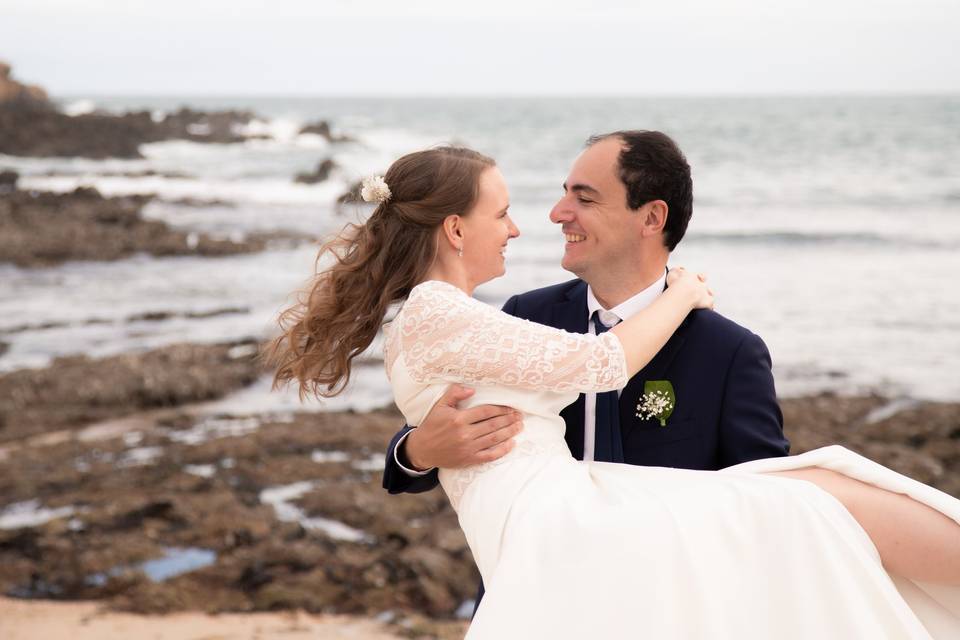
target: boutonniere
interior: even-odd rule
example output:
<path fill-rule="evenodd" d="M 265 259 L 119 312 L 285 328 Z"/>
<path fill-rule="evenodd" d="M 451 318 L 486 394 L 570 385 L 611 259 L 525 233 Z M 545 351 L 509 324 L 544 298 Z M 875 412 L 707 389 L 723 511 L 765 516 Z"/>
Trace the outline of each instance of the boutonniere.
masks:
<path fill-rule="evenodd" d="M 639 401 L 636 408 L 636 416 L 642 419 L 657 418 L 661 426 L 666 427 L 667 419 L 671 416 L 676 404 L 675 394 L 672 384 L 666 380 L 657 381 L 646 381 L 644 385 L 644 392 Z"/>

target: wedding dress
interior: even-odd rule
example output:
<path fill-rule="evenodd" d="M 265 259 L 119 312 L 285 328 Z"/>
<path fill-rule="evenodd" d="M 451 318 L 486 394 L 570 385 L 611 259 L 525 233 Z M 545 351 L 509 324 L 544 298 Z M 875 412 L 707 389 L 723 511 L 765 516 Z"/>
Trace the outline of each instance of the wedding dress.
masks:
<path fill-rule="evenodd" d="M 575 335 L 507 315 L 444 282 L 430 281 L 416 286 L 386 331 L 385 361 L 397 404 L 410 424 L 419 424 L 451 382 L 465 383 L 477 389 L 469 404 L 500 403 L 524 412 L 524 427 L 510 453 L 496 461 L 462 469 L 440 469 L 439 479 L 455 510 L 487 590 L 466 637 L 471 638 L 660 638 L 809 639 L 960 638 L 960 588 L 914 582 L 885 572 L 871 539 L 838 500 L 812 483 L 766 473 L 818 465 L 914 498 L 960 522 L 960 501 L 835 445 L 796 456 L 760 460 L 713 472 L 576 461 L 569 453 L 559 412 L 582 392 L 611 390 L 625 385 L 628 376 L 623 348 L 614 334 Z"/>

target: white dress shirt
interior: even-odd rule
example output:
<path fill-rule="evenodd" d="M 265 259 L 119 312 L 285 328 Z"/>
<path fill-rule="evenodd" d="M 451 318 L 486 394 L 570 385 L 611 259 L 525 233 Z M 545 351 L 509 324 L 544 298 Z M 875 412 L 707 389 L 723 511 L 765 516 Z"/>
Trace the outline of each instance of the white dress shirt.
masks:
<path fill-rule="evenodd" d="M 599 310 L 601 320 L 606 326 L 611 327 L 621 321 L 629 318 L 649 306 L 664 290 L 666 275 L 666 271 L 661 278 L 645 289 L 613 308 L 607 311 L 596 298 L 590 286 L 587 291 L 587 307 L 588 329 L 589 333 L 596 334 L 596 330 L 591 319 L 594 312 Z M 583 460 L 588 461 L 594 460 L 596 419 L 596 393 L 586 393 L 584 409 L 584 435 Z M 623 390 L 619 388 L 618 395 Z"/>
<path fill-rule="evenodd" d="M 594 326 L 590 319 L 594 311 L 600 310 L 601 320 L 609 326 L 615 325 L 618 321 L 628 319 L 648 306 L 663 292 L 666 279 L 666 271 L 664 275 L 648 287 L 610 310 L 606 310 L 595 297 L 592 289 L 588 284 L 587 295 L 587 321 L 589 333 L 596 334 Z M 584 460 L 593 461 L 595 445 L 596 393 L 586 393 L 585 398 L 584 435 Z M 407 475 L 415 477 L 424 476 L 433 470 L 418 471 L 407 467 L 400 462 L 397 452 L 409 434 L 409 431 L 398 442 L 394 450 L 394 457 L 397 464 Z M 610 313 L 616 318 L 610 318 Z"/>

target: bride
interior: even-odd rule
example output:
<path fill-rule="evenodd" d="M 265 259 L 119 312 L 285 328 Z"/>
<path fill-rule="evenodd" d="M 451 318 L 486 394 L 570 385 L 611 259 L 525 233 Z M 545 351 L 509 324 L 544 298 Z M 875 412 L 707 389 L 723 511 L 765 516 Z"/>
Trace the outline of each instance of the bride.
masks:
<path fill-rule="evenodd" d="M 469 403 L 508 405 L 523 413 L 524 427 L 510 453 L 493 462 L 460 469 L 440 469 L 440 480 L 456 512 L 487 590 L 468 632 L 468 638 L 781 638 L 959 638 L 960 629 L 960 501 L 835 445 L 797 456 L 754 461 L 713 472 L 576 461 L 566 446 L 560 411 L 581 392 L 618 389 L 654 356 L 688 314 L 713 303 L 703 278 L 677 268 L 670 271 L 667 290 L 650 307 L 600 336 L 573 334 L 509 316 L 470 297 L 475 287 L 504 273 L 504 248 L 519 232 L 509 217 L 507 187 L 493 160 L 466 148 L 442 147 L 407 155 L 394 162 L 384 177 L 365 182 L 363 198 L 378 205 L 364 225 L 354 225 L 320 251 L 333 264 L 318 272 L 305 298 L 280 314 L 281 334 L 271 346 L 277 384 L 297 380 L 301 394 L 337 395 L 349 380 L 352 360 L 370 346 L 392 304 L 403 304 L 386 329 L 385 363 L 397 404 L 411 426 L 419 423 L 451 383 L 468 383 L 478 390 Z"/>

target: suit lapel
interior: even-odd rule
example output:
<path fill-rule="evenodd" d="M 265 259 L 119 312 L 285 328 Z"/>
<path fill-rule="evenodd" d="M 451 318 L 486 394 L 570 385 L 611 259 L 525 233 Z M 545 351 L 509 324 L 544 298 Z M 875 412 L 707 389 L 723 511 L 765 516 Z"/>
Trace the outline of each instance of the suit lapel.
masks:
<path fill-rule="evenodd" d="M 587 286 L 584 282 L 580 281 L 567 292 L 566 299 L 554 305 L 550 313 L 550 325 L 570 332 L 583 334 L 588 332 L 587 304 L 586 302 Z"/>
<path fill-rule="evenodd" d="M 624 439 L 637 424 L 635 413 L 638 399 L 643 393 L 644 385 L 647 380 L 664 380 L 669 379 L 669 371 L 674 360 L 681 349 L 686 339 L 686 330 L 690 319 L 689 315 L 664 346 L 645 367 L 630 380 L 621 394 L 620 403 L 621 431 Z"/>
<path fill-rule="evenodd" d="M 550 312 L 550 325 L 572 333 L 578 333 L 583 334 L 588 332 L 587 305 L 586 301 L 587 287 L 586 283 L 580 281 L 570 289 L 564 300 L 554 305 Z M 575 402 L 564 409 L 561 414 L 565 421 L 567 426 L 565 437 L 569 447 L 575 458 L 583 459 L 584 433 L 584 411 L 585 406 L 584 395 L 580 394 Z"/>

